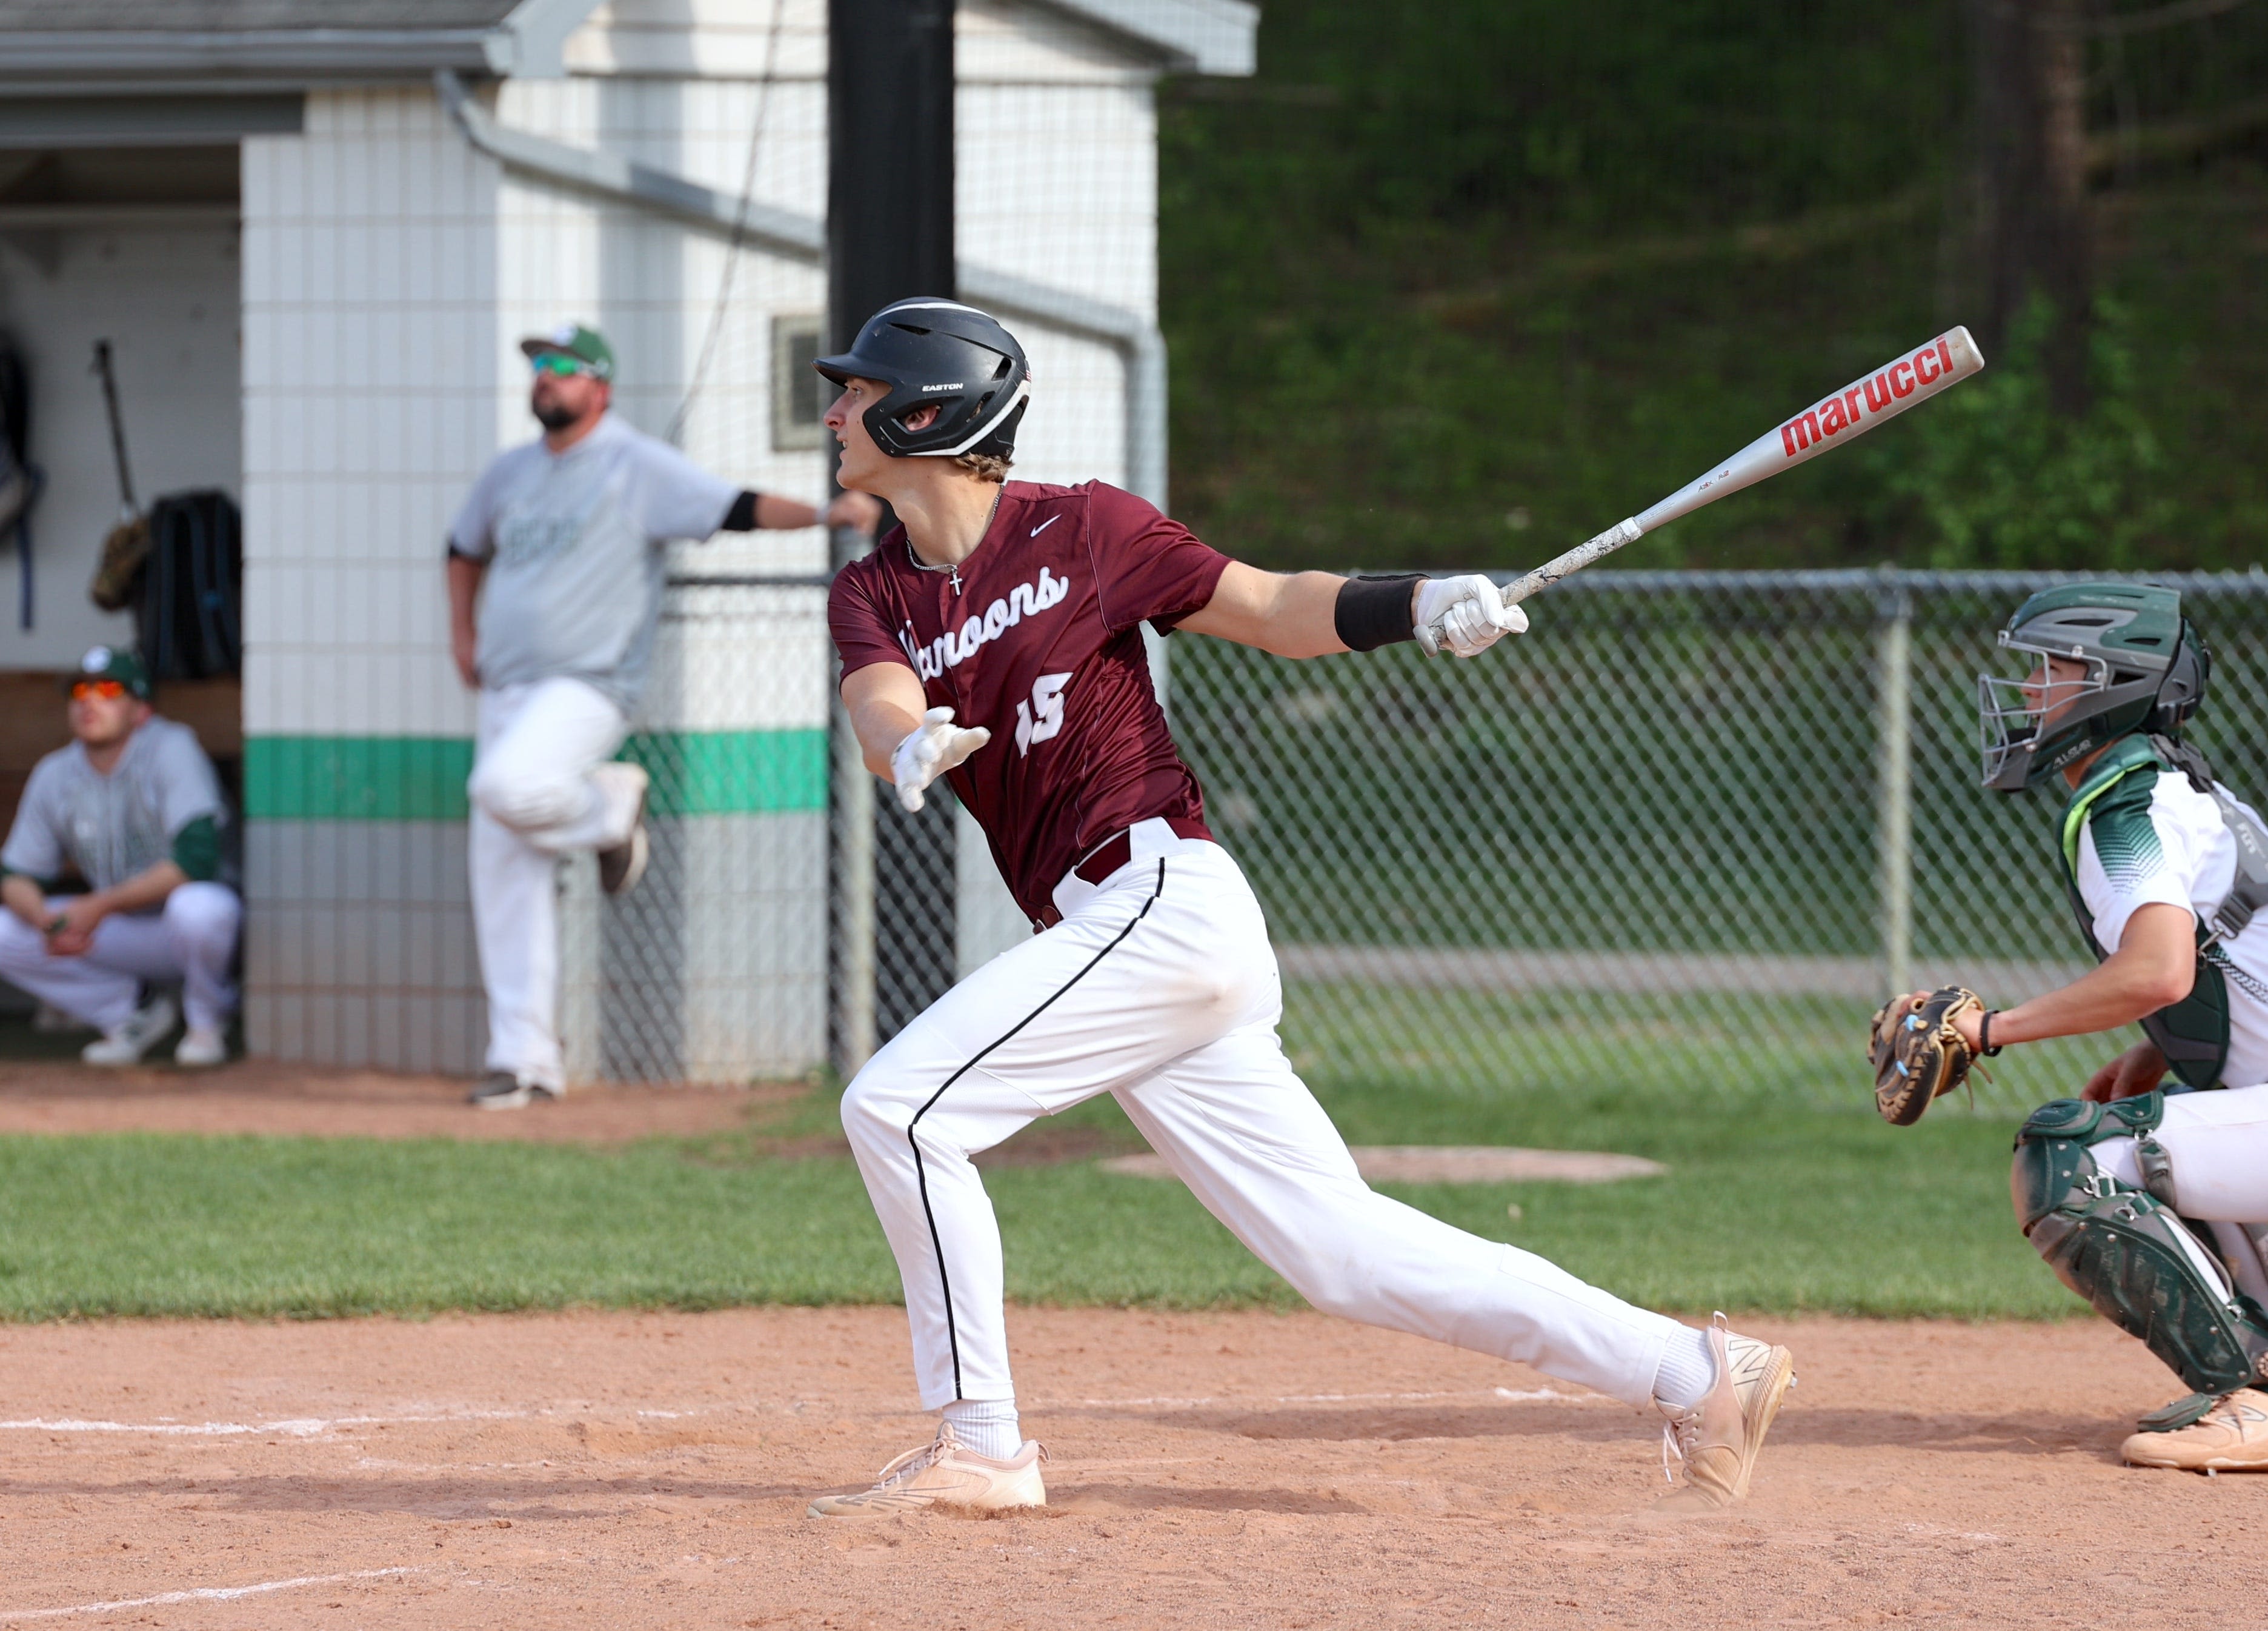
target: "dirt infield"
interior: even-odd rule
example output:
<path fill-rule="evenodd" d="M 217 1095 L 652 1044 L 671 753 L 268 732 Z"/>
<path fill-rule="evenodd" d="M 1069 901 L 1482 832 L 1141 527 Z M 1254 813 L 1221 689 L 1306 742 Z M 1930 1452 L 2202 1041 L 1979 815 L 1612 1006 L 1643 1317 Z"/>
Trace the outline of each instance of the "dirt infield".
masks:
<path fill-rule="evenodd" d="M 1029 1428 L 1052 1447 L 1050 1511 L 989 1522 L 939 1516 L 843 1525 L 800 1516 L 812 1491 L 855 1486 L 927 1431 L 909 1401 L 902 1321 L 895 1310 L 765 1310 L 692 1316 L 586 1315 L 284 1325 L 136 1323 L 0 1329 L 0 1627 L 55 1622 L 238 1628 L 302 1626 L 951 1627 L 1867 1625 L 1949 1620 L 1990 1627 L 2104 1624 L 2226 1627 L 2257 1617 L 2268 1480 L 2137 1472 L 2115 1463 L 2124 1421 L 2174 1391 L 2142 1350 L 2098 1322 L 1979 1327 L 1834 1321 L 1755 1322 L 1798 1350 L 1800 1376 L 1748 1506 L 1678 1521 L 1646 1510 L 1662 1487 L 1654 1430 L 1638 1413 L 1516 1368 L 1307 1315 L 1014 1311 Z"/>
<path fill-rule="evenodd" d="M 182 1071 L 166 1064 L 109 1072 L 58 1060 L 0 1059 L 0 1133 L 62 1133 L 137 1131 L 328 1137 L 497 1139 L 606 1145 L 651 1136 L 689 1136 L 735 1127 L 752 1111 L 803 1093 L 796 1084 L 741 1089 L 601 1087 L 578 1089 L 563 1101 L 512 1112 L 477 1111 L 464 1103 L 468 1084 L 461 1080 L 246 1059 L 210 1071 Z"/>

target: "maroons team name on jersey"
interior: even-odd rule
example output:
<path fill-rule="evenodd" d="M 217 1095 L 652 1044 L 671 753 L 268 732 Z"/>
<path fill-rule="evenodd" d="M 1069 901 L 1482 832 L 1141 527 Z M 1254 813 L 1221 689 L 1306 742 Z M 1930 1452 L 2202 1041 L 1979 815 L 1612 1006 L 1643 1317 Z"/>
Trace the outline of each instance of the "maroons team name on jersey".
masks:
<path fill-rule="evenodd" d="M 998 638 L 1027 617 L 1059 606 L 1070 594 L 1070 579 L 1055 576 L 1043 565 L 1035 581 L 1015 585 L 1005 596 L 996 600 L 980 615 L 972 616 L 956 631 L 949 631 L 924 646 L 917 643 L 910 621 L 901 629 L 897 639 L 924 680 L 941 677 L 946 670 L 972 658 L 986 644 Z"/>

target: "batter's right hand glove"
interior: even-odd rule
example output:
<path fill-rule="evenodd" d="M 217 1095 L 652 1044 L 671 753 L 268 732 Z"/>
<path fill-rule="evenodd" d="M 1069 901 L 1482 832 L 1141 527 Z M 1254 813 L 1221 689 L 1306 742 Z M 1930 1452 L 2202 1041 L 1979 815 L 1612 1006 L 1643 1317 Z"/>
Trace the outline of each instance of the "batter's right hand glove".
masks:
<path fill-rule="evenodd" d="M 924 791 L 933 780 L 961 764 L 990 741 L 989 729 L 983 727 L 964 728 L 953 726 L 954 709 L 940 705 L 927 710 L 920 725 L 900 742 L 892 756 L 893 778 L 901 804 L 909 813 L 918 812 L 924 805 Z"/>
<path fill-rule="evenodd" d="M 1874 1069 L 1877 1110 L 1891 1125 L 1906 1125 L 1918 1121 L 1934 1098 L 1962 1084 L 1975 1059 L 1952 1022 L 1954 1016 L 1969 1009 L 1984 1010 L 1982 1000 L 1969 989 L 1953 985 L 1933 991 L 1917 1004 L 1911 996 L 1894 997 L 1877 1010 L 1872 1021 L 1869 1058 Z"/>
<path fill-rule="evenodd" d="M 1483 574 L 1471 574 L 1425 580 L 1418 584 L 1413 604 L 1415 638 L 1428 656 L 1439 655 L 1445 649 L 1462 659 L 1476 656 L 1508 633 L 1524 632 L 1529 625 L 1525 611 L 1516 603 L 1505 604 L 1497 584 Z"/>

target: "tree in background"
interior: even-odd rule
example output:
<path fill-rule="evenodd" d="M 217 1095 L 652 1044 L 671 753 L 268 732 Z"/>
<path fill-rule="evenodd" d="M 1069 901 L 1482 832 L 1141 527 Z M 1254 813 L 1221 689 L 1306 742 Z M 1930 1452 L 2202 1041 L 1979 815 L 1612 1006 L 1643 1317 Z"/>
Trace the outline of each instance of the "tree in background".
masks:
<path fill-rule="evenodd" d="M 2049 406 L 2068 418 L 2084 415 L 2092 396 L 2088 333 L 2095 293 L 2085 124 L 2086 22 L 2081 0 L 1964 0 L 1972 67 L 1977 229 L 1984 301 L 1977 331 L 1988 357 L 2001 354 L 2019 319 L 2037 301 L 2050 309 L 2043 333 L 2028 335 L 2027 360 L 2046 371 Z"/>
<path fill-rule="evenodd" d="M 1255 81 L 1168 84 L 1161 94 L 1161 299 L 1173 362 L 1176 510 L 1224 542 L 1276 565 L 1528 565 L 1671 490 L 1805 402 L 1940 327 L 1965 321 L 1985 340 L 1988 373 L 1872 439 L 1639 541 L 1628 565 L 1703 566 L 1918 563 L 2228 565 L 2259 559 L 2268 522 L 2268 0 L 1453 0 L 1390 9 L 1363 0 L 1270 0 Z"/>

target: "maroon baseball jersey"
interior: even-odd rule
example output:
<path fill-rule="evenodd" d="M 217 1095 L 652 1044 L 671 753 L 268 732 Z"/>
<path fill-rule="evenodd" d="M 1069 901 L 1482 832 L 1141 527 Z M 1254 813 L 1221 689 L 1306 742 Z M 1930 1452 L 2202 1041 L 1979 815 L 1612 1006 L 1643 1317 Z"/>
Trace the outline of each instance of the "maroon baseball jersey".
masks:
<path fill-rule="evenodd" d="M 913 668 L 932 706 L 951 705 L 957 724 L 990 728 L 990 742 L 947 775 L 950 785 L 985 831 L 997 864 L 1022 910 L 1037 924 L 1056 921 L 1052 889 L 1089 851 L 1139 821 L 1158 816 L 1202 823 L 1202 793 L 1174 747 L 1154 690 L 1139 628 L 1146 620 L 1164 632 L 1209 601 L 1228 560 L 1141 498 L 1099 482 L 1068 487 L 1009 482 L 979 548 L 952 573 L 917 566 L 901 527 L 836 576 L 829 598 L 829 624 L 844 674 L 882 661 Z"/>

